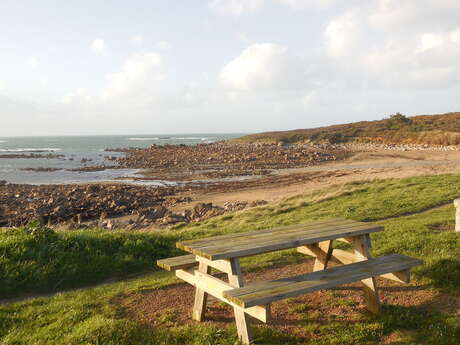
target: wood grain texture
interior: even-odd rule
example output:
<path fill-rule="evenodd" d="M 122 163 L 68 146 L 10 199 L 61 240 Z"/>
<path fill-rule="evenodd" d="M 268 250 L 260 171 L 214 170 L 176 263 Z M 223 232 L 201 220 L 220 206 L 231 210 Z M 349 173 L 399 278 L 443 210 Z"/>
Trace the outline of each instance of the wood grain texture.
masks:
<path fill-rule="evenodd" d="M 195 269 L 180 270 L 176 270 L 176 276 L 195 287 L 205 291 L 208 295 L 208 303 L 211 296 L 233 307 L 241 308 L 241 307 L 231 302 L 223 296 L 224 291 L 227 291 L 233 289 L 229 284 L 211 275 L 199 271 Z M 267 315 L 268 314 L 265 306 L 255 306 L 253 307 L 244 309 L 245 312 L 252 317 L 265 323 L 268 322 Z"/>
<path fill-rule="evenodd" d="M 174 271 L 178 269 L 185 269 L 191 267 L 197 266 L 199 262 L 195 259 L 195 255 L 191 254 L 187 255 L 186 255 L 175 257 L 165 259 L 157 260 L 157 265 L 162 268 L 169 271 Z"/>
<path fill-rule="evenodd" d="M 393 254 L 388 256 L 367 260 L 355 263 L 293 277 L 261 282 L 249 285 L 245 287 L 224 292 L 224 297 L 236 304 L 245 308 L 256 305 L 263 305 L 274 301 L 297 296 L 307 293 L 336 286 L 366 279 L 388 273 L 401 271 L 422 264 L 420 260 L 397 254 Z"/>
<path fill-rule="evenodd" d="M 305 246 L 314 253 L 316 257 L 313 269 L 314 272 L 321 270 L 326 269 L 331 257 L 333 249 L 332 246 L 333 241 L 332 240 L 326 241 L 318 243 L 312 244 L 308 244 Z"/>
<path fill-rule="evenodd" d="M 205 313 L 207 304 L 207 295 L 208 295 L 206 291 L 197 287 L 195 290 L 195 295 L 194 304 L 192 312 L 192 319 L 200 322 L 204 320 Z M 210 274 L 210 268 L 207 264 L 200 262 L 199 264 L 198 271 L 206 274 Z"/>
<path fill-rule="evenodd" d="M 343 219 L 336 219 L 334 220 L 270 229 L 213 237 L 207 239 L 178 242 L 176 247 L 211 260 L 216 260 L 233 258 L 254 255 L 279 250 L 298 247 L 309 244 L 332 240 L 343 237 L 352 237 L 379 231 L 383 231 L 383 227 L 370 223 L 359 222 Z"/>
<path fill-rule="evenodd" d="M 234 313 L 238 336 L 238 337 L 243 344 L 251 344 L 253 341 L 253 333 L 249 318 L 242 308 L 234 307 Z M 228 273 L 229 284 L 234 287 L 238 288 L 244 286 L 244 282 L 240 266 L 238 259 L 230 259 L 231 268 L 231 272 Z"/>
<path fill-rule="evenodd" d="M 380 310 L 381 303 L 379 298 L 375 275 L 368 278 L 361 281 L 365 300 L 368 310 L 374 313 L 378 313 Z M 355 257 L 356 257 L 355 261 L 363 261 L 367 260 L 372 257 L 370 250 L 371 246 L 371 242 L 369 234 L 368 234 L 357 237 L 354 237 L 349 239 L 352 244 L 354 248 Z M 385 273 L 393 272 L 397 270 L 393 270 Z"/>

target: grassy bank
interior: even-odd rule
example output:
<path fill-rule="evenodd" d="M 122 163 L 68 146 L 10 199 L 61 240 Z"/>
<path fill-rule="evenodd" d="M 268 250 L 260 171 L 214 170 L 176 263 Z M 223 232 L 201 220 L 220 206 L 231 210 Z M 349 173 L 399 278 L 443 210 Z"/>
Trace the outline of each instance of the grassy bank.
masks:
<path fill-rule="evenodd" d="M 280 204 L 216 218 L 196 224 L 179 226 L 163 235 L 153 234 L 114 233 L 97 231 L 63 233 L 44 235 L 25 230 L 2 230 L 2 280 L 9 290 L 25 288 L 18 283 L 25 280 L 29 272 L 34 275 L 35 284 L 45 289 L 55 285 L 56 279 L 66 277 L 68 286 L 74 286 L 79 280 L 71 278 L 74 273 L 83 280 L 87 271 L 95 280 L 151 267 L 154 259 L 175 254 L 173 243 L 177 240 L 307 221 L 317 219 L 340 216 L 361 220 L 373 220 L 385 226 L 385 232 L 373 234 L 374 256 L 398 252 L 423 259 L 426 264 L 414 271 L 416 287 L 412 293 L 426 293 L 435 296 L 427 302 L 404 306 L 399 303 L 386 305 L 379 316 L 359 312 L 352 323 L 342 322 L 333 315 L 319 315 L 312 306 L 291 304 L 289 311 L 301 315 L 298 327 L 310 335 L 306 337 L 297 337 L 280 332 L 273 328 L 256 327 L 255 332 L 259 344 L 379 344 L 383 343 L 403 345 L 421 344 L 456 345 L 460 343 L 460 236 L 452 231 L 454 223 L 454 209 L 450 201 L 460 195 L 460 174 L 373 182 L 354 183 L 335 187 L 313 194 L 293 198 Z M 185 324 L 176 321 L 169 311 L 160 311 L 154 325 L 146 324 L 130 315 L 120 300 L 134 294 L 151 293 L 178 282 L 171 273 L 156 272 L 147 276 L 79 291 L 61 293 L 49 298 L 37 298 L 0 307 L 0 345 L 30 345 L 47 344 L 60 345 L 95 344 L 113 345 L 236 344 L 235 326 L 217 327 L 211 324 Z M 242 264 L 245 271 L 255 271 L 302 260 L 301 256 L 291 250 L 244 259 Z M 451 301 L 448 306 L 437 299 Z M 10 248 L 8 263 L 5 248 Z M 5 261 L 10 269 L 4 271 Z M 344 305 L 353 305 L 344 300 Z M 29 279 L 29 290 L 33 285 Z"/>
<path fill-rule="evenodd" d="M 122 278 L 134 273 L 153 270 L 153 263 L 156 259 L 170 256 L 173 252 L 174 244 L 169 237 L 157 236 L 153 234 L 103 231 L 101 230 L 57 232 L 41 227 L 28 227 L 22 228 L 0 229 L 0 294 L 2 298 L 9 297 L 23 293 L 31 293 L 48 292 L 98 283 L 108 278 Z"/>
<path fill-rule="evenodd" d="M 460 195 L 460 175 L 441 175 L 437 176 L 408 178 L 400 180 L 352 183 L 327 189 L 317 193 L 292 198 L 276 205 L 248 210 L 244 212 L 217 217 L 198 223 L 177 225 L 171 231 L 159 233 L 138 233 L 123 231 L 94 230 L 53 232 L 42 232 L 25 228 L 0 230 L 0 299 L 26 293 L 47 292 L 97 283 L 113 277 L 121 278 L 136 273 L 154 270 L 154 262 L 158 259 L 175 255 L 179 253 L 175 246 L 175 241 L 233 232 L 244 231 L 305 222 L 332 217 L 342 217 L 365 221 L 374 221 L 418 212 L 447 203 Z M 419 256 L 426 255 L 422 252 L 412 251 L 407 253 Z M 268 260 L 260 265 L 271 265 Z M 390 242 L 384 241 L 385 248 Z M 290 257 L 283 254 L 284 259 Z"/>
<path fill-rule="evenodd" d="M 280 141 L 292 143 L 301 142 L 323 143 L 324 142 L 333 143 L 360 142 L 393 143 L 397 144 L 404 143 L 429 144 L 432 145 L 460 145 L 460 112 L 437 115 L 426 115 L 407 117 L 398 113 L 382 120 L 376 121 L 366 121 L 308 129 L 300 129 L 285 131 L 268 132 L 249 135 L 234 139 L 235 142 L 255 142 L 276 143 Z"/>

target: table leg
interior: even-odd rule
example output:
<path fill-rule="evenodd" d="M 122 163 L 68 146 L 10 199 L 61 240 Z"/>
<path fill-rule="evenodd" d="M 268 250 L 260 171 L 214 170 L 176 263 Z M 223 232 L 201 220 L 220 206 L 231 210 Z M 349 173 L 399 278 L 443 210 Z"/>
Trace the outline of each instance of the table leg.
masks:
<path fill-rule="evenodd" d="M 333 250 L 332 245 L 332 240 L 312 244 L 308 244 L 304 246 L 296 248 L 298 252 L 315 257 L 315 261 L 313 271 L 318 271 L 326 269 L 330 260 L 331 260 Z"/>
<path fill-rule="evenodd" d="M 252 331 L 249 320 L 249 316 L 244 312 L 244 309 L 238 307 L 234 307 L 234 313 L 238 335 L 239 339 L 245 344 L 251 344 L 253 336 Z M 239 259 L 235 258 L 230 260 L 231 266 L 231 272 L 228 273 L 228 278 L 229 284 L 237 288 L 244 286 L 244 282 L 240 266 Z"/>
<path fill-rule="evenodd" d="M 200 322 L 204 320 L 205 313 L 206 309 L 207 301 L 208 294 L 202 290 L 197 288 L 195 290 L 195 296 L 194 305 L 192 313 L 192 316 L 193 320 L 200 321 Z M 204 263 L 200 262 L 199 265 L 198 270 L 201 272 L 209 274 L 211 273 L 211 268 L 207 265 Z"/>
<path fill-rule="evenodd" d="M 367 306 L 370 311 L 374 313 L 378 313 L 380 309 L 380 303 L 375 276 L 361 281 L 363 285 L 364 296 Z M 367 234 L 361 236 L 350 238 L 349 239 L 353 246 L 356 259 L 355 262 L 366 260 L 372 257 L 370 253 L 371 244 L 369 235 Z"/>

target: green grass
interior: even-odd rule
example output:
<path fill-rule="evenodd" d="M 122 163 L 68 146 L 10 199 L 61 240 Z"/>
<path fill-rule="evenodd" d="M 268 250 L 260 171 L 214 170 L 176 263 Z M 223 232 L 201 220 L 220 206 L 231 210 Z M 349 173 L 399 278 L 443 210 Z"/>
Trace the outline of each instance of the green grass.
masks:
<path fill-rule="evenodd" d="M 99 230 L 67 232 L 55 232 L 49 231 L 45 234 L 30 231 L 26 228 L 0 229 L 0 297 L 7 297 L 29 292 L 45 292 L 94 284 L 113 277 L 122 278 L 132 273 L 153 270 L 153 262 L 157 259 L 170 256 L 174 251 L 174 243 L 170 238 L 143 233 L 115 232 Z"/>
<path fill-rule="evenodd" d="M 125 231 L 90 230 L 58 232 L 45 236 L 23 229 L 4 229 L 0 231 L 0 298 L 18 295 L 30 292 L 45 292 L 83 286 L 100 282 L 113 277 L 125 277 L 129 275 L 154 269 L 154 262 L 158 259 L 179 254 L 174 243 L 180 240 L 198 238 L 234 232 L 246 231 L 305 222 L 332 217 L 343 217 L 364 221 L 373 221 L 418 212 L 447 203 L 460 195 L 460 175 L 439 175 L 437 176 L 408 178 L 400 180 L 390 180 L 374 182 L 356 182 L 341 186 L 337 186 L 313 194 L 292 198 L 274 206 L 262 207 L 234 214 L 231 218 L 227 215 L 188 225 L 179 225 L 166 233 L 136 233 Z M 275 262 L 295 262 L 298 257 L 291 255 L 292 251 L 274 253 L 271 260 L 264 257 L 256 257 L 249 260 L 257 261 L 260 268 L 268 267 Z"/>
<path fill-rule="evenodd" d="M 460 236 L 452 232 L 436 230 L 442 225 L 453 225 L 454 209 L 451 204 L 431 209 L 435 206 L 446 204 L 460 195 L 460 174 L 374 182 L 356 183 L 331 188 L 322 192 L 290 199 L 280 204 L 237 213 L 231 218 L 221 217 L 186 226 L 179 226 L 163 235 L 153 234 L 112 233 L 96 231 L 57 234 L 57 242 L 33 242 L 30 233 L 18 230 L 3 230 L 0 252 L 4 261 L 6 244 L 9 242 L 16 259 L 8 262 L 10 269 L 18 268 L 22 276 L 27 275 L 27 262 L 36 268 L 32 270 L 37 284 L 42 284 L 41 279 L 48 276 L 45 288 L 55 275 L 40 275 L 39 265 L 46 265 L 47 260 L 55 262 L 49 272 L 66 273 L 56 263 L 64 263 L 66 268 L 83 262 L 84 253 L 91 256 L 86 262 L 101 262 L 112 269 L 111 273 L 129 272 L 125 267 L 145 268 L 142 263 L 151 265 L 155 256 L 167 256 L 175 251 L 172 243 L 177 240 L 281 225 L 338 216 L 361 220 L 374 220 L 385 226 L 385 231 L 372 235 L 375 256 L 396 252 L 424 259 L 425 265 L 414 270 L 414 277 L 418 285 L 452 295 L 460 293 Z M 206 324 L 181 325 L 166 317 L 162 326 L 149 327 L 131 318 L 117 301 L 120 297 L 135 292 L 160 288 L 178 281 L 170 273 L 156 272 L 144 277 L 83 290 L 58 294 L 49 298 L 37 298 L 0 307 L 0 345 L 39 344 L 71 345 L 84 344 L 124 345 L 151 344 L 235 344 L 236 334 L 234 327 L 220 329 Z M 351 322 L 316 314 L 302 320 L 300 325 L 312 336 L 308 338 L 298 338 L 281 334 L 274 329 L 257 327 L 255 333 L 259 344 L 380 344 L 383 338 L 391 336 L 395 339 L 391 344 L 460 345 L 460 316 L 424 306 L 410 307 L 386 305 L 379 316 L 363 314 Z M 299 261 L 301 257 L 289 250 L 277 253 L 267 254 L 243 260 L 243 268 L 248 271 Z M 310 305 L 291 307 L 293 313 L 310 313 Z M 40 243 L 47 246 L 51 243 L 58 243 L 54 253 L 49 247 L 42 255 Z M 75 248 L 91 248 L 86 251 L 68 251 L 74 241 L 81 243 Z M 338 297 L 336 304 L 353 309 L 352 304 Z M 80 273 L 98 271 L 88 265 L 82 265 Z M 10 271 L 6 276 L 13 285 L 19 281 Z M 134 258 L 128 266 L 123 265 L 125 255 Z M 102 257 L 115 255 L 112 266 Z M 65 259 L 65 249 L 69 252 L 72 259 Z M 141 241 L 136 245 L 127 245 L 131 242 Z"/>

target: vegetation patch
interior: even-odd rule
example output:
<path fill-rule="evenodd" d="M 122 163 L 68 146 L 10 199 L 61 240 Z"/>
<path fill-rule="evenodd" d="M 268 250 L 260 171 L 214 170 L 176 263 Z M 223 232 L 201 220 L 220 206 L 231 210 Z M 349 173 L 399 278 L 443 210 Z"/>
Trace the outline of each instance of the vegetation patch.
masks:
<path fill-rule="evenodd" d="M 365 121 L 339 125 L 309 129 L 300 129 L 287 131 L 267 132 L 245 136 L 232 140 L 238 142 L 261 142 L 272 143 L 276 142 L 295 143 L 299 142 L 312 143 L 342 143 L 353 142 L 388 143 L 397 144 L 408 143 L 438 145 L 460 145 L 460 112 L 437 115 L 424 115 L 407 117 L 399 113 L 394 114 L 385 119 L 377 121 Z"/>
<path fill-rule="evenodd" d="M 109 278 L 122 278 L 138 272 L 152 271 L 155 260 L 169 256 L 174 253 L 174 242 L 171 238 L 159 236 L 153 234 L 128 232 L 122 231 L 112 232 L 105 230 L 65 231 L 56 232 L 49 228 L 40 226 L 36 221 L 27 227 L 17 228 L 0 229 L 0 296 L 3 298 L 24 293 L 39 293 L 78 287 L 101 282 Z"/>
<path fill-rule="evenodd" d="M 238 213 L 231 219 L 215 218 L 161 234 L 155 233 L 138 234 L 95 230 L 82 232 L 56 232 L 35 227 L 2 230 L 1 234 L 2 288 L 11 291 L 33 285 L 31 280 L 26 280 L 28 272 L 34 275 L 35 285 L 45 288 L 55 284 L 57 278 L 68 277 L 67 284 L 72 285 L 88 274 L 98 279 L 112 275 L 144 270 L 152 266 L 154 259 L 177 254 L 174 243 L 179 240 L 302 222 L 339 216 L 360 220 L 372 219 L 385 227 L 385 231 L 373 234 L 373 255 L 380 256 L 396 252 L 420 258 L 426 263 L 414 270 L 414 284 L 407 286 L 379 279 L 384 307 L 381 315 L 370 315 L 365 310 L 358 283 L 328 291 L 322 291 L 275 303 L 273 308 L 276 318 L 272 324 L 255 326 L 256 341 L 261 344 L 314 344 L 333 345 L 371 344 L 395 344 L 458 345 L 460 341 L 460 237 L 454 232 L 432 230 L 440 224 L 453 224 L 455 211 L 450 201 L 459 196 L 460 175 L 445 175 L 373 182 L 356 183 L 335 187 L 318 193 L 292 198 L 279 204 Z M 149 299 L 177 288 L 177 295 L 193 299 L 192 294 L 180 291 L 188 285 L 180 285 L 174 275 L 161 271 L 138 278 L 77 291 L 61 293 L 49 298 L 37 298 L 0 307 L 0 345 L 41 344 L 66 345 L 89 344 L 129 345 L 172 344 L 236 344 L 236 333 L 230 307 L 220 304 L 213 305 L 208 322 L 199 324 L 189 320 L 191 304 L 171 303 L 160 304 L 153 315 L 139 309 Z M 243 269 L 250 274 L 264 275 L 271 271 L 287 272 L 306 265 L 305 258 L 290 250 L 243 259 Z M 25 280 L 29 285 L 20 285 Z"/>
<path fill-rule="evenodd" d="M 163 232 L 151 232 L 113 231 L 97 229 L 91 230 L 70 231 L 34 230 L 37 224 L 22 228 L 0 229 L 0 298 L 18 295 L 30 292 L 48 292 L 98 283 L 113 277 L 122 278 L 134 274 L 155 270 L 155 260 L 180 254 L 175 247 L 176 241 L 218 235 L 228 233 L 254 230 L 299 223 L 304 223 L 325 218 L 342 217 L 363 221 L 372 221 L 416 213 L 449 203 L 460 195 L 460 175 L 455 174 L 390 180 L 374 182 L 354 182 L 341 186 L 337 186 L 312 194 L 292 198 L 275 205 L 270 205 L 232 214 L 232 218 L 226 215 L 187 225 L 182 225 Z M 258 256 L 249 258 L 242 261 L 258 263 L 254 267 L 263 269 L 274 264 L 296 263 L 301 256 L 292 254 L 293 250 L 274 253 L 269 256 Z M 423 234 L 415 234 L 413 244 L 424 240 L 425 232 L 430 236 L 436 236 L 442 239 L 450 233 L 441 234 L 426 227 Z M 448 206 L 446 214 L 453 211 L 453 206 Z M 446 218 L 439 218 L 438 223 L 446 222 Z M 391 226 L 384 234 L 392 233 Z M 386 235 L 376 234 L 376 238 Z M 391 237 L 387 243 L 392 243 Z"/>

